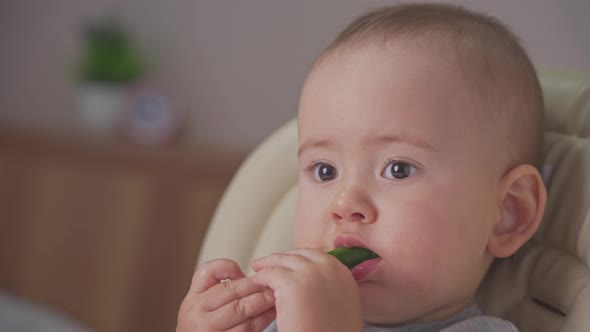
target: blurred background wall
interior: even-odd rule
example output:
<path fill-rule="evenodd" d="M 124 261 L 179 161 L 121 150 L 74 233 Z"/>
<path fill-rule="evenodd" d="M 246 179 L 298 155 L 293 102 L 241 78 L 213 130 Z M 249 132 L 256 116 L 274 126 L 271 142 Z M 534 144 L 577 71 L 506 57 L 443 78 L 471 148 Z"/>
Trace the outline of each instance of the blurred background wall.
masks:
<path fill-rule="evenodd" d="M 296 115 L 298 94 L 309 65 L 341 28 L 364 11 L 399 1 L 315 0 L 284 1 L 270 0 L 231 1 L 227 0 L 54 0 L 0 0 L 0 261 L 0 324 L 5 317 L 27 317 L 14 314 L 23 307 L 21 302 L 3 299 L 3 291 L 59 312 L 97 331 L 173 331 L 178 307 L 187 290 L 202 238 L 221 194 L 246 153 L 277 127 Z M 108 16 L 117 18 L 129 31 L 148 67 L 141 83 L 168 97 L 170 108 L 183 114 L 181 138 L 164 144 L 146 146 L 121 138 L 121 132 L 96 133 L 86 127 L 79 112 L 82 84 L 76 76 L 84 48 L 82 31 L 89 21 Z M 590 0 L 530 0 L 508 1 L 465 0 L 452 2 L 499 17 L 515 31 L 538 66 L 590 72 Z"/>
<path fill-rule="evenodd" d="M 58 0 L 49 2 L 37 0 L 6 0 L 0 4 L 0 37 L 3 45 L 0 54 L 0 125 L 45 127 L 65 131 L 77 131 L 76 86 L 72 83 L 73 69 L 80 54 L 80 28 L 88 19 L 110 13 L 117 14 L 130 29 L 150 63 L 152 78 L 174 92 L 176 106 L 190 113 L 188 138 L 191 142 L 226 149 L 250 149 L 276 127 L 295 115 L 299 90 L 307 69 L 314 58 L 346 23 L 365 10 L 398 1 L 363 1 L 349 0 L 315 1 L 310 0 L 290 1 L 255 0 L 250 1 L 178 0 L 165 1 L 149 0 Z M 587 36 L 590 31 L 590 2 L 583 0 L 552 1 L 547 0 L 494 1 L 478 0 L 451 1 L 498 17 L 509 25 L 521 38 L 537 65 L 590 71 L 590 43 Z"/>

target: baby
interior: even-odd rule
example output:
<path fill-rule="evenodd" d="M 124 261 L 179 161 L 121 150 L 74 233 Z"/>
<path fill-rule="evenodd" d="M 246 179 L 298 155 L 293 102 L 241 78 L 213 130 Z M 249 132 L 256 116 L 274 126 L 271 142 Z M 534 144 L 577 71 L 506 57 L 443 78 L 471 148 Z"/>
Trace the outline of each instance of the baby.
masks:
<path fill-rule="evenodd" d="M 495 19 L 449 5 L 407 4 L 376 10 L 356 20 L 337 37 L 315 62 L 302 89 L 298 118 L 300 175 L 294 236 L 297 249 L 264 257 L 250 263 L 256 274 L 247 278 L 234 261 L 221 259 L 207 262 L 198 268 L 189 291 L 180 309 L 177 331 L 278 331 L 282 332 L 377 331 L 517 331 L 515 326 L 504 320 L 483 315 L 475 303 L 475 293 L 494 259 L 513 255 L 536 231 L 542 218 L 547 194 L 538 169 L 542 156 L 543 108 L 541 89 L 531 62 L 512 34 Z M 380 255 L 350 270 L 326 251 L 339 247 L 364 247 Z"/>

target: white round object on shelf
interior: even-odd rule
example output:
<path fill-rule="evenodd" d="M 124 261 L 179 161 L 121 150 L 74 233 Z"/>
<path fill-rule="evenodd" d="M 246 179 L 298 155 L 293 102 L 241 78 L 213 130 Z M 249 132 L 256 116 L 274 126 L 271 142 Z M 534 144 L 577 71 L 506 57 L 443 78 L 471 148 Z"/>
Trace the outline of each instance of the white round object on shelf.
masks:
<path fill-rule="evenodd" d="M 152 87 L 141 86 L 129 95 L 128 104 L 123 122 L 123 129 L 126 135 L 135 141 L 142 144 L 149 145 L 157 145 L 165 143 L 174 138 L 179 133 L 181 116 L 179 111 L 173 107 L 170 97 L 159 89 Z"/>

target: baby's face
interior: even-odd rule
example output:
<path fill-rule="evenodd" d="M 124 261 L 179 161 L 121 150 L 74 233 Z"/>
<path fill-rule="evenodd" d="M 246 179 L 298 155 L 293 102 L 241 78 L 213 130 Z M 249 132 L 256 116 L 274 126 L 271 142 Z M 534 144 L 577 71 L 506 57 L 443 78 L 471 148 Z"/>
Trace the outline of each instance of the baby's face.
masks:
<path fill-rule="evenodd" d="M 377 49 L 333 57 L 312 73 L 303 89 L 299 113 L 300 174 L 295 239 L 296 246 L 320 248 L 326 251 L 338 246 L 364 246 L 376 252 L 382 259 L 376 264 L 370 264 L 357 273 L 365 319 L 377 323 L 393 323 L 439 319 L 453 313 L 470 301 L 491 259 L 486 250 L 487 242 L 499 213 L 496 194 L 500 174 L 480 137 L 475 112 L 479 106 L 469 87 L 461 78 L 456 68 L 442 61 L 436 56 L 415 50 L 386 55 Z"/>

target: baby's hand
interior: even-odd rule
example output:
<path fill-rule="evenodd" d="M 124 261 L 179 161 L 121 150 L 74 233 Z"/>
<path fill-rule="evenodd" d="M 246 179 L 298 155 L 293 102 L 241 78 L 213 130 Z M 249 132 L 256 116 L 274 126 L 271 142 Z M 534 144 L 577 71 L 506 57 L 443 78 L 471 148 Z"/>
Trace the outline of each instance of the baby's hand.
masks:
<path fill-rule="evenodd" d="M 251 278 L 254 282 L 273 289 L 275 298 L 278 330 L 282 332 L 301 331 L 311 332 L 340 331 L 351 331 L 358 332 L 362 330 L 362 312 L 360 301 L 359 288 L 350 271 L 334 257 L 318 249 L 296 249 L 283 254 L 275 254 L 253 261 L 251 265 L 257 273 Z"/>
<path fill-rule="evenodd" d="M 224 331 L 259 332 L 265 329 L 275 318 L 273 291 L 265 287 L 253 283 L 250 278 L 246 278 L 238 265 L 233 261 L 225 259 L 217 259 L 202 264 L 196 271 L 193 277 L 191 286 L 180 307 L 176 332 L 197 331 L 201 332 Z M 226 282 L 220 281 L 230 279 Z"/>

